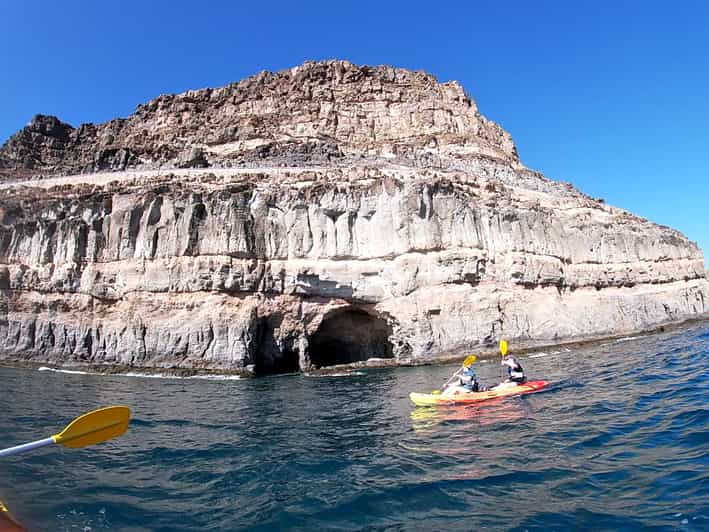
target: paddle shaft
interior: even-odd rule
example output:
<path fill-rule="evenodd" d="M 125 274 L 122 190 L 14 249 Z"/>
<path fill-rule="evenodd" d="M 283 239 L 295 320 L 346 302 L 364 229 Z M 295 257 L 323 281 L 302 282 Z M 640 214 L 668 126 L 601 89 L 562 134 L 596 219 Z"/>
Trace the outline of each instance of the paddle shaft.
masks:
<path fill-rule="evenodd" d="M 499 348 L 500 354 L 503 360 L 507 354 L 508 350 L 508 345 L 506 340 L 502 339 L 501 339 L 499 343 Z M 501 382 L 504 382 L 506 380 L 504 374 L 504 365 L 501 365 L 500 370 Z"/>
<path fill-rule="evenodd" d="M 47 438 L 23 444 L 2 450 L 0 450 L 0 457 L 3 457 L 13 455 L 22 452 L 45 446 L 55 443 L 54 437 Z"/>

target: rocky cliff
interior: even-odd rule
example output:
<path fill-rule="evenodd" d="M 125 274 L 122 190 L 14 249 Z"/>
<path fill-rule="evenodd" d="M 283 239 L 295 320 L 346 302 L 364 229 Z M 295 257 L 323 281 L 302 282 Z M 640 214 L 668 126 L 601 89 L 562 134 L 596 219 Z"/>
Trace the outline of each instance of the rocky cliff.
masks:
<path fill-rule="evenodd" d="M 139 107 L 129 118 L 74 128 L 53 117 L 38 116 L 0 149 L 0 170 L 5 180 L 0 193 L 0 358 L 46 363 L 245 370 L 261 373 L 291 371 L 376 358 L 401 363 L 424 361 L 492 346 L 502 335 L 518 348 L 630 333 L 707 314 L 709 291 L 701 252 L 680 233 L 589 198 L 568 185 L 551 181 L 521 165 L 510 136 L 482 116 L 457 83 L 438 84 L 430 75 L 387 67 L 358 67 L 343 61 L 305 64 L 280 73 L 264 73 L 225 87 L 160 97 Z"/>
<path fill-rule="evenodd" d="M 515 148 L 509 135 L 479 114 L 475 105 L 457 83 L 438 84 L 431 75 L 386 67 L 357 67 L 345 62 L 311 63 L 275 74 L 266 72 L 222 88 L 190 91 L 174 96 L 161 96 L 137 108 L 132 116 L 98 125 L 85 124 L 76 129 L 54 117 L 38 115 L 26 127 L 11 138 L 0 151 L 0 166 L 5 176 L 54 175 L 127 169 L 186 168 L 311 164 L 350 166 L 395 159 L 422 167 L 465 161 L 468 154 L 479 153 L 516 160 Z"/>

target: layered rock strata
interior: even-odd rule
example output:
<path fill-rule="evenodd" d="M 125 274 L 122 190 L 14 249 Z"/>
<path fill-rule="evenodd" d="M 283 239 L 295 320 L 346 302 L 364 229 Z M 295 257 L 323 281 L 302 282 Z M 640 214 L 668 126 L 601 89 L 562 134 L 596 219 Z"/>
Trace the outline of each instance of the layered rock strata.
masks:
<path fill-rule="evenodd" d="M 54 117 L 38 115 L 0 149 L 0 169 L 6 179 L 14 177 L 69 174 L 109 170 L 177 168 L 289 166 L 315 163 L 331 166 L 347 166 L 396 161 L 421 167 L 466 164 L 473 153 L 517 160 L 515 148 L 510 136 L 497 125 L 481 116 L 475 104 L 456 82 L 439 84 L 431 75 L 388 67 L 357 67 L 341 60 L 304 65 L 274 74 L 266 72 L 222 88 L 189 91 L 178 95 L 164 95 L 138 107 L 132 116 L 97 125 L 86 123 L 76 129 Z"/>
<path fill-rule="evenodd" d="M 709 291 L 701 252 L 681 234 L 585 196 L 568 185 L 551 181 L 521 165 L 509 135 L 481 116 L 456 83 L 438 84 L 431 76 L 387 67 L 357 67 L 345 62 L 311 63 L 276 74 L 265 73 L 224 88 L 163 96 L 141 107 L 128 119 L 74 129 L 52 118 L 39 117 L 0 149 L 6 181 L 0 193 L 0 358 L 45 363 L 240 370 L 262 373 L 302 370 L 369 359 L 387 359 L 399 363 L 422 362 L 492 345 L 502 336 L 519 348 L 630 333 L 707 314 Z M 68 173 L 123 168 L 106 179 L 91 174 L 62 177 Z"/>

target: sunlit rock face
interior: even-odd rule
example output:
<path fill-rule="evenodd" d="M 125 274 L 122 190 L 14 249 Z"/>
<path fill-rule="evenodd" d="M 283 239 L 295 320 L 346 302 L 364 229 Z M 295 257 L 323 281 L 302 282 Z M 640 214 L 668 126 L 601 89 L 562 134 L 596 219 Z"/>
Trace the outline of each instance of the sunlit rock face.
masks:
<path fill-rule="evenodd" d="M 263 73 L 226 87 L 160 97 L 139 107 L 129 118 L 74 128 L 52 117 L 38 116 L 0 149 L 0 339 L 0 358 L 30 362 L 246 371 L 260 374 L 295 371 L 371 359 L 394 363 L 422 362 L 491 347 L 502 336 L 519 348 L 630 333 L 707 314 L 709 290 L 701 251 L 681 234 L 595 200 L 564 184 L 551 181 L 521 165 L 510 136 L 484 117 L 456 82 L 440 84 L 430 75 L 387 67 L 361 67 L 338 61 L 305 64 L 279 73 Z"/>

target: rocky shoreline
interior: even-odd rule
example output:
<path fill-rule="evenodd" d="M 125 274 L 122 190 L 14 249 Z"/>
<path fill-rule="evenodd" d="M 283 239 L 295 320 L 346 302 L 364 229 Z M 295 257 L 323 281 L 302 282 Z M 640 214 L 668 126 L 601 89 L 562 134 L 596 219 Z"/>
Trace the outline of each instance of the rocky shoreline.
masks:
<path fill-rule="evenodd" d="M 708 316 L 709 284 L 701 251 L 678 232 L 586 196 L 567 184 L 552 181 L 522 165 L 509 135 L 482 115 L 457 83 L 438 84 L 430 75 L 385 67 L 362 67 L 332 60 L 264 74 L 225 87 L 160 97 L 140 107 L 130 118 L 73 128 L 52 117 L 37 117 L 0 149 L 0 362 L 256 374 L 308 372 L 384 358 L 386 365 L 428 364 L 470 350 L 492 350 L 501 336 L 521 350 L 630 334 Z"/>
<path fill-rule="evenodd" d="M 140 367 L 115 365 L 115 366 L 69 363 L 47 367 L 45 363 L 22 360 L 17 358 L 0 359 L 0 366 L 18 369 L 38 370 L 45 368 L 54 371 L 75 371 L 95 375 L 150 376 L 187 378 L 192 377 L 227 377 L 250 378 L 258 377 L 253 367 L 230 369 L 170 368 Z M 456 364 L 470 354 L 475 354 L 479 361 L 498 361 L 499 353 L 495 347 L 486 346 L 474 352 L 465 351 L 440 355 L 423 360 L 404 360 L 376 358 L 351 363 L 326 366 L 305 371 L 306 376 L 340 376 L 347 373 L 351 374 L 359 370 L 445 365 Z M 675 331 L 709 321 L 709 317 L 701 317 L 663 325 L 650 330 L 638 331 L 630 337 L 623 335 L 616 335 L 585 340 L 514 349 L 514 354 L 523 359 L 528 355 L 544 351 L 557 351 L 563 349 L 568 352 L 591 346 L 599 346 L 611 341 L 637 337 L 643 337 Z"/>

